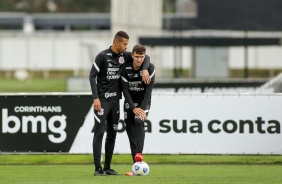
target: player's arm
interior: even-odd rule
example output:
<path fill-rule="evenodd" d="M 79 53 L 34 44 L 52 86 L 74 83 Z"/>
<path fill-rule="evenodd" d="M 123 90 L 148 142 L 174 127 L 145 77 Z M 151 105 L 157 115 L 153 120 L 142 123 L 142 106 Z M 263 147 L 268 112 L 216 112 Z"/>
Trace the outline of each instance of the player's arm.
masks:
<path fill-rule="evenodd" d="M 155 69 L 153 64 L 151 64 L 149 70 L 151 74 L 150 77 L 151 81 L 148 85 L 147 83 L 145 93 L 141 106 L 140 107 L 141 109 L 146 110 L 146 107 L 150 99 L 153 88 L 154 83 L 155 79 Z"/>
<path fill-rule="evenodd" d="M 149 84 L 151 80 L 149 74 L 148 70 L 150 63 L 150 57 L 147 55 L 145 55 L 145 57 L 142 68 L 142 82 L 143 80 L 145 84 Z"/>
<path fill-rule="evenodd" d="M 129 90 L 128 80 L 126 78 L 124 74 L 124 71 L 121 76 L 121 81 L 123 94 L 125 99 L 128 103 L 131 109 L 133 110 L 135 107 L 134 103 L 130 95 Z"/>
<path fill-rule="evenodd" d="M 95 111 L 100 111 L 101 109 L 101 103 L 98 94 L 96 78 L 100 70 L 100 62 L 103 58 L 101 54 L 100 54 L 95 58 L 95 62 L 94 60 L 89 76 L 89 79 L 91 87 L 93 99 L 93 106 Z"/>
<path fill-rule="evenodd" d="M 130 107 L 135 115 L 140 116 L 140 117 L 144 122 L 146 119 L 146 115 L 145 111 L 140 108 L 138 108 L 135 106 L 133 101 L 130 95 L 129 91 L 129 87 L 127 79 L 126 80 L 125 76 L 121 76 L 122 84 L 122 88 L 123 94 Z"/>
<path fill-rule="evenodd" d="M 153 88 L 153 83 L 155 82 L 151 81 L 150 84 L 147 84 L 145 92 L 144 98 L 140 107 L 141 109 L 146 110 L 146 107 L 150 99 Z"/>

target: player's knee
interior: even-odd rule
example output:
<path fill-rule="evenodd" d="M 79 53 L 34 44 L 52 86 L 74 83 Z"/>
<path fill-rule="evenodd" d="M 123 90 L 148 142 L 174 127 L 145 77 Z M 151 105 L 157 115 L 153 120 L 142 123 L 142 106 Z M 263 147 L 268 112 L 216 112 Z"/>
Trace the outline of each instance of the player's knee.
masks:
<path fill-rule="evenodd" d="M 101 141 L 103 139 L 104 133 L 102 132 L 98 132 L 94 133 L 94 138 L 93 136 L 94 140 Z"/>
<path fill-rule="evenodd" d="M 143 123 L 143 121 L 139 118 L 135 118 L 135 122 L 138 123 Z"/>
<path fill-rule="evenodd" d="M 112 133 L 108 133 L 106 137 L 107 140 L 113 142 L 115 142 L 117 133 L 115 132 L 110 132 Z"/>

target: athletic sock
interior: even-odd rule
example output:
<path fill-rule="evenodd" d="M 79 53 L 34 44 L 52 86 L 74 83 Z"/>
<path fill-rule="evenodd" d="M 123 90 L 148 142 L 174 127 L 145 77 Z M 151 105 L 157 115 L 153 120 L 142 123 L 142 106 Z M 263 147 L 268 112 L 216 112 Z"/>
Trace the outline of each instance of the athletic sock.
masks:
<path fill-rule="evenodd" d="M 109 163 L 105 162 L 104 169 L 105 171 L 110 169 L 110 163 L 108 162 Z"/>
<path fill-rule="evenodd" d="M 102 167 L 100 166 L 95 166 L 95 171 L 99 171 L 97 170 L 102 169 Z"/>

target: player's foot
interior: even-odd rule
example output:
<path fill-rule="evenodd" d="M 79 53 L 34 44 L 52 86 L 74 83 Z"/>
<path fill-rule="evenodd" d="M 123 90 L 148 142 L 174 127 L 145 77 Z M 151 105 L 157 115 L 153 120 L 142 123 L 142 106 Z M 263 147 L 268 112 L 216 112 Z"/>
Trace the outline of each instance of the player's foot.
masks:
<path fill-rule="evenodd" d="M 108 175 L 121 175 L 118 173 L 114 170 L 112 169 L 107 170 L 103 171 Z"/>
<path fill-rule="evenodd" d="M 99 169 L 94 172 L 94 176 L 107 176 L 107 174 L 101 169 L 103 168 L 97 168 Z"/>
<path fill-rule="evenodd" d="M 126 176 L 134 176 L 133 172 L 132 171 L 130 172 L 125 173 Z"/>
<path fill-rule="evenodd" d="M 140 162 L 143 161 L 143 157 L 141 153 L 137 153 L 134 158 L 134 159 L 136 162 Z"/>

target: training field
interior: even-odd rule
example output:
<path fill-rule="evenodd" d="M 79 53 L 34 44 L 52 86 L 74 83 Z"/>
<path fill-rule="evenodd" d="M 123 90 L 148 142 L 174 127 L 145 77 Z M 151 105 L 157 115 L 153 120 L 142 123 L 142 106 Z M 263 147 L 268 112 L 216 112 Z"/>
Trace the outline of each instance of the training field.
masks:
<path fill-rule="evenodd" d="M 248 184 L 253 183 L 267 183 L 272 184 L 277 183 L 282 183 L 282 168 L 281 166 L 282 156 L 255 156 L 213 155 L 145 155 L 146 160 L 150 167 L 150 172 L 148 176 L 134 176 L 130 177 L 122 175 L 120 176 L 107 176 L 105 177 L 93 176 L 94 168 L 92 164 L 92 155 L 4 155 L 0 154 L 0 183 L 35 183 L 33 184 L 48 183 L 100 183 L 107 184 L 120 183 L 124 184 L 143 183 L 196 183 L 244 183 Z M 123 174 L 131 170 L 130 155 L 114 155 L 112 168 Z"/>
<path fill-rule="evenodd" d="M 213 183 L 219 184 L 220 183 L 267 183 L 271 184 L 278 183 L 282 183 L 282 169 L 281 165 L 188 165 L 160 165 L 150 164 L 150 173 L 146 176 L 134 176 L 130 177 L 122 175 L 123 176 L 108 176 L 104 177 L 98 176 L 93 176 L 93 165 L 4 165 L 0 166 L 0 183 L 32 183 L 36 184 L 45 183 L 63 183 L 61 184 L 70 183 L 101 183 L 106 184 L 121 183 L 123 184 L 143 183 Z M 124 173 L 130 170 L 131 165 L 113 165 L 113 168 L 122 173 Z"/>

